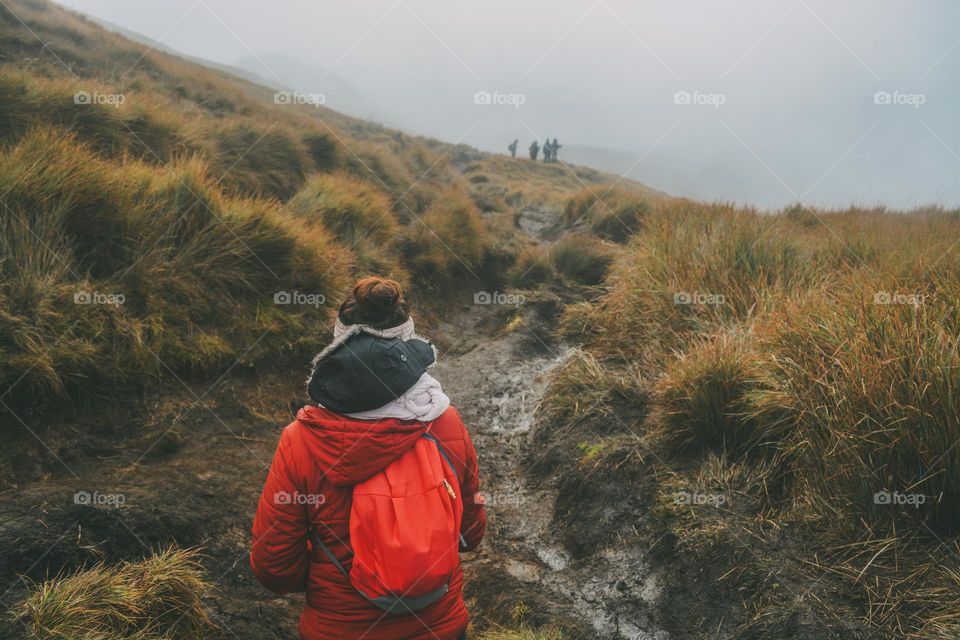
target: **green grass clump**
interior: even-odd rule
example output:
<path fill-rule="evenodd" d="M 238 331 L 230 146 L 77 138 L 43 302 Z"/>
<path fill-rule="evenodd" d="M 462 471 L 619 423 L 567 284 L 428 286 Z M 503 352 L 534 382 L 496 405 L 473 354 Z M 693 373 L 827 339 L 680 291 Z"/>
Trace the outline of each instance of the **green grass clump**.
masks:
<path fill-rule="evenodd" d="M 309 224 L 320 224 L 327 229 L 343 244 L 352 250 L 356 256 L 354 267 L 358 273 L 374 273 L 395 278 L 405 283 L 409 281 L 409 275 L 400 260 L 399 251 L 401 236 L 401 229 L 388 197 L 377 187 L 345 173 L 315 174 L 288 203 L 289 210 L 296 216 Z"/>
<path fill-rule="evenodd" d="M 204 575 L 197 551 L 172 548 L 138 562 L 126 562 L 112 566 L 101 564 L 71 575 L 61 575 L 34 587 L 28 598 L 13 610 L 16 621 L 26 627 L 30 640 L 203 640 L 220 635 L 202 601 L 211 594 L 213 587 Z"/>
<path fill-rule="evenodd" d="M 315 174 L 288 203 L 290 210 L 297 216 L 306 220 L 316 219 L 333 232 L 339 240 L 349 245 L 366 237 L 380 245 L 388 245 L 396 240 L 400 228 L 389 199 L 383 192 L 372 185 L 346 174 Z"/>
<path fill-rule="evenodd" d="M 470 198 L 459 190 L 450 190 L 438 199 L 429 209 L 406 228 L 403 241 L 403 256 L 414 276 L 426 282 L 446 287 L 466 281 L 472 282 L 479 277 L 485 256 L 491 248 L 490 240 L 479 212 Z"/>
<path fill-rule="evenodd" d="M 273 197 L 285 200 L 292 196 L 304 182 L 309 166 L 306 152 L 301 143 L 277 124 L 264 125 L 256 121 L 247 119 L 238 119 L 216 127 L 208 134 L 212 147 L 209 156 L 211 160 L 211 171 L 228 186 L 245 195 Z"/>
<path fill-rule="evenodd" d="M 396 154 L 391 153 L 382 146 L 369 143 L 361 143 L 351 147 L 351 153 L 345 160 L 345 169 L 362 180 L 367 181 L 386 192 L 391 199 L 393 208 L 403 223 L 410 223 L 415 216 L 424 213 L 434 200 L 434 195 L 421 178 L 413 173 Z"/>
<path fill-rule="evenodd" d="M 708 336 L 677 356 L 666 368 L 654 387 L 660 427 L 662 436 L 672 449 L 680 451 L 707 450 L 735 457 L 747 455 L 758 448 L 778 445 L 783 436 L 764 428 L 771 424 L 751 418 L 747 399 L 762 386 L 763 374 L 751 336 L 742 329 Z"/>
<path fill-rule="evenodd" d="M 564 210 L 563 218 L 567 225 L 586 224 L 599 237 L 615 242 L 625 242 L 642 227 L 645 219 L 653 209 L 650 199 L 641 194 L 613 186 L 598 185 L 591 188 L 586 188 L 569 200 Z"/>
<path fill-rule="evenodd" d="M 538 412 L 542 426 L 535 431 L 534 438 L 538 445 L 534 457 L 533 472 L 540 474 L 567 467 L 572 457 L 580 457 L 586 447 L 611 435 L 634 435 L 639 432 L 641 423 L 647 412 L 649 403 L 648 385 L 636 370 L 613 367 L 599 360 L 589 352 L 577 350 L 572 352 L 553 373 Z"/>
<path fill-rule="evenodd" d="M 601 283 L 613 262 L 612 252 L 608 245 L 592 236 L 583 234 L 575 234 L 565 236 L 550 248 L 549 258 L 553 268 L 569 282 L 584 285 L 596 285 Z"/>
<path fill-rule="evenodd" d="M 546 250 L 538 246 L 529 246 L 519 252 L 513 266 L 507 274 L 508 281 L 515 287 L 529 288 L 545 282 L 551 281 L 555 275 L 549 254 Z"/>
<path fill-rule="evenodd" d="M 319 171 L 331 171 L 340 166 L 342 159 L 343 149 L 332 134 L 315 131 L 307 134 L 301 139 L 309 157 Z"/>

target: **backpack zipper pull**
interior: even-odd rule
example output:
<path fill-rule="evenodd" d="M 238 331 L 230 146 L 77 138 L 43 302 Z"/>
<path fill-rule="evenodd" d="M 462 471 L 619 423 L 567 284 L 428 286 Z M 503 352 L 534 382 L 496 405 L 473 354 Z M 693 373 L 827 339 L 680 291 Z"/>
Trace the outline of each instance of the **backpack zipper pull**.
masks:
<path fill-rule="evenodd" d="M 445 487 L 449 495 L 452 500 L 456 500 L 457 496 L 453 488 L 449 482 L 445 478 L 441 480 L 444 487 Z"/>

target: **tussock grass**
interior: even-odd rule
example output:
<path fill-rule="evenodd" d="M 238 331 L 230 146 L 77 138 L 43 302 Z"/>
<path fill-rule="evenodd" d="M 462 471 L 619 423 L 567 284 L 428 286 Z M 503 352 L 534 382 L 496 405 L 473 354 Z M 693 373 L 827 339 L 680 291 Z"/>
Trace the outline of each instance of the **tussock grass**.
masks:
<path fill-rule="evenodd" d="M 576 388 L 566 367 L 556 371 L 542 411 L 554 434 L 603 422 L 605 415 L 630 415 L 629 402 L 594 402 L 572 408 L 566 395 L 589 399 L 603 398 L 613 378 L 638 365 L 653 378 L 652 411 L 644 417 L 637 442 L 617 435 L 587 442 L 581 454 L 602 461 L 610 450 L 634 447 L 633 464 L 670 464 L 658 477 L 663 489 L 722 491 L 751 508 L 705 511 L 686 505 L 657 509 L 704 563 L 734 562 L 729 552 L 747 534 L 754 550 L 746 565 L 730 566 L 730 577 L 766 574 L 765 562 L 777 564 L 784 580 L 822 585 L 814 600 L 818 616 L 845 634 L 853 627 L 898 637 L 941 638 L 960 633 L 956 603 L 957 569 L 952 556 L 960 526 L 960 454 L 953 445 L 960 439 L 960 347 L 960 253 L 955 244 L 960 234 L 956 213 L 932 207 L 904 214 L 873 207 L 831 212 L 796 206 L 770 217 L 722 204 L 706 205 L 682 200 L 658 203 L 614 263 L 602 299 L 569 308 L 564 330 L 587 341 L 590 367 L 575 377 L 588 388 Z M 799 603 L 758 590 L 745 602 L 743 632 L 793 628 Z M 582 484 L 596 478 L 595 465 L 579 471 Z M 802 545 L 801 563 L 781 549 Z M 897 495 L 914 501 L 898 505 Z"/>
<path fill-rule="evenodd" d="M 613 260 L 613 252 L 607 244 L 590 235 L 582 234 L 572 234 L 564 237 L 551 247 L 549 257 L 554 269 L 564 278 L 571 283 L 585 285 L 596 285 L 602 282 Z"/>
<path fill-rule="evenodd" d="M 590 319 L 607 349 L 625 350 L 635 357 L 645 353 L 661 357 L 684 347 L 693 336 L 750 321 L 782 296 L 788 296 L 830 275 L 817 271 L 817 255 L 775 228 L 778 221 L 725 205 L 701 205 L 686 201 L 662 202 L 648 219 L 646 230 L 634 238 L 623 257 L 614 264 L 607 282 L 611 289 Z"/>
<path fill-rule="evenodd" d="M 569 200 L 564 211 L 563 218 L 567 225 L 584 224 L 600 237 L 615 242 L 625 242 L 632 235 L 641 228 L 644 220 L 653 209 L 649 197 L 635 191 L 630 191 L 614 186 L 598 185 L 583 190 Z"/>
<path fill-rule="evenodd" d="M 342 241 L 350 244 L 361 238 L 368 237 L 379 244 L 388 245 L 395 240 L 400 228 L 389 199 L 383 192 L 367 182 L 362 181 L 347 174 L 316 174 L 287 204 L 295 215 L 308 220 L 316 218 Z"/>
<path fill-rule="evenodd" d="M 444 194 L 421 216 L 406 228 L 403 240 L 403 250 L 414 276 L 445 287 L 451 286 L 466 279 L 469 283 L 477 279 L 486 254 L 491 249 L 490 240 L 479 212 L 468 196 L 457 190 L 450 190 Z"/>
<path fill-rule="evenodd" d="M 400 254 L 401 227 L 391 206 L 390 199 L 379 189 L 368 182 L 364 182 L 346 173 L 315 174 L 287 204 L 294 215 L 308 223 L 320 224 L 327 229 L 343 244 L 352 250 L 355 255 L 354 270 L 361 273 L 375 273 L 395 278 L 405 283 L 409 282 L 409 275 L 401 262 Z"/>
<path fill-rule="evenodd" d="M 99 564 L 89 569 L 70 575 L 61 575 L 36 586 L 28 598 L 13 610 L 14 618 L 28 628 L 28 638 L 39 640 L 202 640 L 220 636 L 202 601 L 212 593 L 212 587 L 205 577 L 197 551 L 171 548 L 141 561 L 116 565 Z"/>
<path fill-rule="evenodd" d="M 925 524 L 948 535 L 960 532 L 960 456 L 951 448 L 960 438 L 960 363 L 957 271 L 955 263 L 909 288 L 902 282 L 902 302 L 880 303 L 891 280 L 859 273 L 831 288 L 816 291 L 768 319 L 761 344 L 773 354 L 770 364 L 776 383 L 773 388 L 753 394 L 754 418 L 769 424 L 779 424 L 803 436 L 796 447 L 805 476 L 832 512 L 862 518 L 872 523 Z M 924 495 L 925 502 L 913 509 L 874 501 L 877 492 Z"/>
<path fill-rule="evenodd" d="M 552 375 L 538 412 L 540 421 L 550 428 L 536 431 L 534 436 L 538 446 L 533 467 L 534 473 L 545 474 L 569 464 L 571 457 L 579 457 L 581 453 L 589 454 L 589 446 L 611 435 L 637 433 L 649 406 L 649 386 L 636 369 L 611 368 L 587 351 L 575 350 L 569 354 Z"/>
<path fill-rule="evenodd" d="M 434 200 L 435 195 L 396 155 L 391 153 L 382 146 L 369 143 L 362 143 L 351 146 L 349 155 L 345 160 L 345 169 L 363 180 L 368 181 L 388 194 L 391 199 L 393 209 L 404 223 L 412 222 L 414 216 L 425 212 Z"/>
<path fill-rule="evenodd" d="M 508 280 L 513 286 L 527 288 L 552 280 L 555 274 L 548 251 L 538 246 L 529 246 L 521 251 L 517 256 L 514 265 L 507 274 Z"/>
<path fill-rule="evenodd" d="M 209 153 L 213 172 L 222 178 L 224 184 L 236 189 L 238 193 L 247 195 L 273 197 L 285 200 L 292 196 L 303 183 L 309 167 L 306 151 L 300 142 L 277 124 L 264 125 L 254 120 L 238 120 L 214 127 L 207 136 L 213 146 L 213 151 Z"/>
<path fill-rule="evenodd" d="M 0 378 L 8 385 L 18 382 L 17 398 L 26 401 L 55 394 L 95 396 L 103 385 L 138 383 L 168 367 L 207 371 L 237 357 L 256 342 L 266 351 L 247 353 L 251 356 L 296 345 L 318 319 L 327 317 L 327 308 L 275 306 L 273 293 L 294 289 L 333 296 L 344 287 L 352 257 L 322 228 L 307 228 L 270 202 L 231 198 L 220 191 L 200 160 L 182 160 L 163 170 L 140 162 L 108 163 L 58 129 L 38 129 L 26 135 L 19 144 L 0 153 L 0 188 L 5 192 L 0 292 L 5 304 L 0 320 Z M 82 296 L 112 296 L 115 303 L 93 304 Z"/>
<path fill-rule="evenodd" d="M 197 149 L 182 135 L 187 124 L 186 119 L 177 115 L 164 100 L 156 96 L 145 98 L 137 94 L 123 95 L 123 105 L 76 102 L 76 95 L 116 95 L 117 88 L 95 82 L 82 82 L 72 78 L 49 79 L 6 67 L 0 77 L 0 98 L 5 107 L 0 119 L 0 142 L 16 142 L 38 124 L 55 126 L 71 131 L 103 156 L 129 154 L 150 162 L 168 162 L 178 154 Z"/>
<path fill-rule="evenodd" d="M 659 414 L 657 424 L 668 445 L 677 451 L 708 450 L 739 457 L 755 452 L 759 448 L 778 447 L 784 436 L 770 428 L 771 423 L 751 417 L 748 399 L 764 387 L 764 372 L 758 365 L 758 354 L 746 329 L 740 329 L 711 335 L 699 340 L 669 363 L 656 384 L 655 396 Z"/>

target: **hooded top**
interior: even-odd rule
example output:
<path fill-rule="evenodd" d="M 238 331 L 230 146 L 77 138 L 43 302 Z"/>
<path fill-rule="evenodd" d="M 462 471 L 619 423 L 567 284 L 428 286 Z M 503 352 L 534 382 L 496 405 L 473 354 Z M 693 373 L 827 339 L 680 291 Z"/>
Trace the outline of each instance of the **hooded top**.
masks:
<path fill-rule="evenodd" d="M 379 330 L 366 325 L 343 325 L 338 318 L 334 328 L 334 340 L 315 357 L 307 384 L 309 397 L 315 402 L 334 411 L 363 419 L 376 419 L 390 417 L 428 421 L 440 416 L 449 406 L 449 398 L 443 393 L 439 383 L 425 371 L 436 362 L 436 351 L 428 341 L 415 334 L 412 318 L 393 328 Z"/>
<path fill-rule="evenodd" d="M 361 420 L 334 413 L 322 407 L 307 406 L 298 412 L 297 419 L 283 431 L 261 496 L 253 529 L 253 543 L 250 560 L 253 573 L 262 584 L 279 594 L 306 590 L 306 606 L 300 620 L 301 640 L 395 640 L 400 637 L 415 640 L 456 639 L 467 626 L 467 614 L 462 595 L 462 574 L 459 568 L 451 578 L 449 594 L 415 615 L 389 615 L 367 602 L 320 552 L 312 548 L 309 532 L 314 531 L 349 570 L 351 562 L 349 528 L 352 487 L 381 470 L 404 453 L 427 431 L 441 442 L 460 478 L 459 494 L 464 498 L 464 514 L 460 529 L 468 550 L 477 547 L 484 533 L 486 518 L 479 493 L 476 450 L 458 413 L 452 406 L 432 422 L 406 421 L 393 418 L 378 420 Z"/>
<path fill-rule="evenodd" d="M 415 385 L 435 360 L 431 344 L 418 339 L 383 338 L 365 333 L 357 333 L 341 343 L 332 351 L 316 362 L 308 387 L 309 396 L 321 405 L 341 414 L 375 409 L 394 401 Z"/>

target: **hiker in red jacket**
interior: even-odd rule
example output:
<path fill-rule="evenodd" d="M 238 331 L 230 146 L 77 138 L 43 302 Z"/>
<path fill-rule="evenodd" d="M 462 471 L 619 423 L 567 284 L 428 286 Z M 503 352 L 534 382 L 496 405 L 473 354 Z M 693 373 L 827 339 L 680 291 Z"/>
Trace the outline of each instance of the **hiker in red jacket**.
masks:
<path fill-rule="evenodd" d="M 475 549 L 483 537 L 486 519 L 479 492 L 476 452 L 464 424 L 437 381 L 425 371 L 435 362 L 436 354 L 431 344 L 415 335 L 399 283 L 372 277 L 361 280 L 340 309 L 333 342 L 315 358 L 307 389 L 312 400 L 283 431 L 256 512 L 250 561 L 255 578 L 276 594 L 306 591 L 306 606 L 300 618 L 299 633 L 301 640 L 390 640 L 413 639 L 454 640 L 465 637 L 469 617 L 463 599 L 459 552 Z"/>

